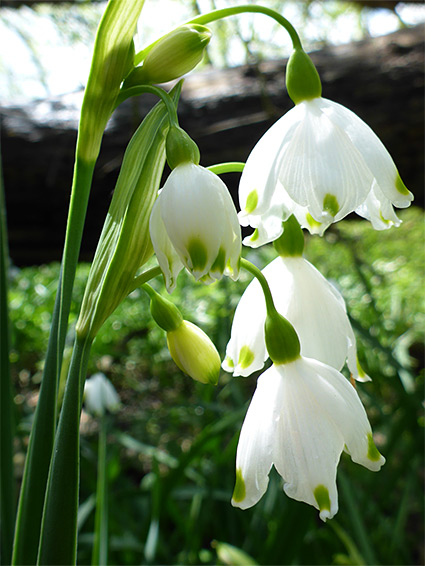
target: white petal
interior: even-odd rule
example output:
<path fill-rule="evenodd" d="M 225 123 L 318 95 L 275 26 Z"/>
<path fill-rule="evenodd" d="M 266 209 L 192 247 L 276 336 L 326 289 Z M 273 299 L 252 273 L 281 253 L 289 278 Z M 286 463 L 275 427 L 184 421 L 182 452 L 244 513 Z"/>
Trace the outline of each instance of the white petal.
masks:
<path fill-rule="evenodd" d="M 344 130 L 363 157 L 366 163 L 376 180 L 382 192 L 395 206 L 403 208 L 408 206 L 413 198 L 412 193 L 404 194 L 400 193 L 396 188 L 396 184 L 398 177 L 398 172 L 394 163 L 390 155 L 383 144 L 370 127 L 351 111 L 339 104 L 326 99 L 322 99 L 322 110 L 329 118 L 334 123 Z"/>
<path fill-rule="evenodd" d="M 303 116 L 304 109 L 299 105 L 289 111 L 268 130 L 257 143 L 247 159 L 241 178 L 239 188 L 239 199 L 241 211 L 239 217 L 242 226 L 252 225 L 249 220 L 250 214 L 259 215 L 267 212 L 276 189 L 277 175 L 275 159 L 279 149 L 286 145 L 291 137 L 294 129 Z M 256 206 L 247 206 L 247 200 L 249 204 L 256 201 Z M 257 198 L 253 199 L 255 193 Z M 250 196 L 252 200 L 248 200 Z"/>
<path fill-rule="evenodd" d="M 272 454 L 274 442 L 277 414 L 280 399 L 278 395 L 281 379 L 274 366 L 259 377 L 257 387 L 243 423 L 238 445 L 236 461 L 237 476 L 244 489 L 239 491 L 239 497 L 235 497 L 236 489 L 232 501 L 233 505 L 245 509 L 254 505 L 266 491 L 268 483 L 268 477 L 272 464 Z"/>
<path fill-rule="evenodd" d="M 226 371 L 233 372 L 233 376 L 248 376 L 263 367 L 265 360 L 269 357 L 265 346 L 264 329 L 264 325 L 266 317 L 266 309 L 264 295 L 258 282 L 255 278 L 248 286 L 242 296 L 236 309 L 232 326 L 231 337 L 226 349 L 226 356 L 222 366 Z"/>
<path fill-rule="evenodd" d="M 333 368 L 315 360 L 307 359 L 304 365 L 309 365 L 312 371 L 316 373 L 316 378 L 312 379 L 309 386 L 312 394 L 320 405 L 322 411 L 327 412 L 328 417 L 342 433 L 347 450 L 353 461 L 362 465 L 373 471 L 378 471 L 385 462 L 385 458 L 379 454 L 374 446 L 371 428 L 364 408 L 355 389 L 345 377 Z"/>
<path fill-rule="evenodd" d="M 270 286 L 277 310 L 293 325 L 300 339 L 302 355 L 320 360 L 340 370 L 346 361 L 348 349 L 354 338 L 349 320 L 347 315 L 343 298 L 333 286 L 325 279 L 315 267 L 302 257 L 279 257 L 264 268 L 263 272 Z"/>
<path fill-rule="evenodd" d="M 168 236 L 161 216 L 159 203 L 161 196 L 155 202 L 152 210 L 149 225 L 150 235 L 154 249 L 160 268 L 164 275 L 166 287 L 170 294 L 176 286 L 177 277 L 183 267 L 183 265 Z"/>
<path fill-rule="evenodd" d="M 384 230 L 389 228 L 392 226 L 398 226 L 402 223 L 395 213 L 392 204 L 383 194 L 376 182 L 375 181 L 372 189 L 368 196 L 362 205 L 356 209 L 356 213 L 365 218 L 371 221 L 373 228 L 377 230 Z"/>
<path fill-rule="evenodd" d="M 343 436 L 318 403 L 311 389 L 311 382 L 317 378 L 316 373 L 305 359 L 301 358 L 289 364 L 277 366 L 281 379 L 279 392 L 280 416 L 276 431 L 273 454 L 274 465 L 284 480 L 284 490 L 287 495 L 297 500 L 306 502 L 320 510 L 320 517 L 325 520 L 334 516 L 338 509 L 338 499 L 336 485 L 336 470 L 344 444 Z M 330 504 L 321 506 L 318 500 L 318 490 L 327 493 Z"/>
<path fill-rule="evenodd" d="M 365 199 L 372 185 L 373 177 L 362 156 L 342 128 L 332 122 L 322 111 L 322 98 L 304 102 L 298 106 L 305 105 L 306 110 L 304 118 L 296 128 L 290 142 L 279 154 L 276 160 L 280 163 L 279 179 L 291 198 L 301 206 L 307 206 L 313 218 L 319 222 L 326 221 L 330 215 L 336 222 L 357 208 Z M 324 205 L 329 195 L 336 198 L 338 209 L 329 214 Z"/>

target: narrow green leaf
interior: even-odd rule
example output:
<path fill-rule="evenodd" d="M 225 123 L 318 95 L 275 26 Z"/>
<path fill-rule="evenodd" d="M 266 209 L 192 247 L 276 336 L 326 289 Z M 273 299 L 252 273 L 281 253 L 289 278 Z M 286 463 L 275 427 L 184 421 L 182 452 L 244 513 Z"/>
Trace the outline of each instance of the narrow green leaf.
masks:
<path fill-rule="evenodd" d="M 99 431 L 98 454 L 97 480 L 96 495 L 96 508 L 95 521 L 94 540 L 92 556 L 92 566 L 108 564 L 108 509 L 107 464 L 106 454 L 107 442 L 107 419 L 106 415 L 101 415 L 99 423 L 100 427 Z"/>
<path fill-rule="evenodd" d="M 0 296 L 0 334 L 1 338 L 0 359 L 0 423 L 1 427 L 0 434 L 1 445 L 0 449 L 1 517 L 1 564 L 9 564 L 11 559 L 15 516 L 16 496 L 13 469 L 13 442 L 14 430 L 13 399 L 9 360 L 10 342 L 10 335 L 8 309 L 7 282 L 8 253 L 5 204 L 2 173 L 0 164 Z"/>

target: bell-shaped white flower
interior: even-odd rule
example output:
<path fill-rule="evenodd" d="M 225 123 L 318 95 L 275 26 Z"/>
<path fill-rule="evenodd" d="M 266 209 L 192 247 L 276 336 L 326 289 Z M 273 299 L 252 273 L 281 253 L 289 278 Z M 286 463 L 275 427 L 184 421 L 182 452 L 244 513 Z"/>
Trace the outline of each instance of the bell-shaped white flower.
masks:
<path fill-rule="evenodd" d="M 244 509 L 255 505 L 266 491 L 270 469 L 274 465 L 284 481 L 284 491 L 290 497 L 307 503 L 319 509 L 321 520 L 332 518 L 338 510 L 338 498 L 336 484 L 336 472 L 341 453 L 345 449 L 353 461 L 377 472 L 386 461 L 375 446 L 370 425 L 366 413 L 355 389 L 345 377 L 332 367 L 310 358 L 300 357 L 294 361 L 283 365 L 273 365 L 259 377 L 256 389 L 243 424 L 237 449 L 236 466 L 236 482 L 232 504 Z"/>
<path fill-rule="evenodd" d="M 360 381 L 370 380 L 357 362 L 356 340 L 347 314 L 344 299 L 335 287 L 309 262 L 301 256 L 283 257 L 279 256 L 264 268 L 262 272 L 268 282 L 277 310 L 294 326 L 301 343 L 301 354 L 307 357 L 314 358 L 341 371 L 346 361 L 349 369 L 354 378 Z M 222 367 L 235 375 L 247 376 L 262 368 L 268 356 L 265 343 L 264 328 L 266 317 L 266 306 L 263 291 L 255 278 L 248 286 L 241 298 L 235 312 L 230 339 Z"/>
<path fill-rule="evenodd" d="M 353 211 L 371 220 L 375 229 L 383 229 L 400 223 L 394 212 L 393 205 L 401 208 L 408 207 L 413 197 L 402 182 L 391 156 L 371 129 L 355 114 L 341 105 L 320 97 L 299 103 L 272 126 L 257 143 L 249 156 L 240 181 L 239 196 L 241 210 L 239 217 L 241 225 L 256 228 L 254 235 L 245 242 L 253 247 L 277 238 L 283 232 L 280 224 L 293 213 L 301 225 L 312 233 L 322 233 L 333 222 L 340 220 Z"/>
<path fill-rule="evenodd" d="M 84 399 L 86 410 L 90 413 L 96 416 L 102 416 L 107 411 L 114 413 L 120 408 L 120 399 L 113 385 L 106 377 L 103 373 L 96 373 L 86 380 L 84 388 Z"/>
<path fill-rule="evenodd" d="M 190 162 L 184 162 L 173 169 L 157 199 L 150 219 L 150 232 L 152 243 L 160 265 L 165 277 L 167 289 L 171 292 L 175 285 L 176 278 L 183 265 L 194 275 L 195 279 L 208 283 L 221 278 L 224 273 L 234 279 L 238 278 L 241 247 L 241 235 L 235 207 L 226 186 L 217 175 L 200 166 Z"/>

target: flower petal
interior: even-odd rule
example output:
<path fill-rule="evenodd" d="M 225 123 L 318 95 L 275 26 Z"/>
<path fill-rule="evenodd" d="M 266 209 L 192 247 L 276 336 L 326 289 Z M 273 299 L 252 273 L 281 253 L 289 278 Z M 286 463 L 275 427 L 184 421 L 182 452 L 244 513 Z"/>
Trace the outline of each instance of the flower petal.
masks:
<path fill-rule="evenodd" d="M 278 395 L 281 379 L 274 366 L 259 377 L 257 387 L 243 423 L 239 440 L 236 460 L 237 480 L 232 501 L 232 505 L 245 509 L 256 504 L 265 492 L 269 481 L 268 477 L 272 464 L 272 456 L 279 399 Z"/>
<path fill-rule="evenodd" d="M 165 279 L 166 288 L 170 294 L 173 291 L 176 285 L 178 275 L 183 268 L 183 265 L 168 236 L 161 216 L 159 203 L 161 196 L 155 201 L 152 211 L 149 225 L 150 235 L 156 256 L 160 267 Z"/>

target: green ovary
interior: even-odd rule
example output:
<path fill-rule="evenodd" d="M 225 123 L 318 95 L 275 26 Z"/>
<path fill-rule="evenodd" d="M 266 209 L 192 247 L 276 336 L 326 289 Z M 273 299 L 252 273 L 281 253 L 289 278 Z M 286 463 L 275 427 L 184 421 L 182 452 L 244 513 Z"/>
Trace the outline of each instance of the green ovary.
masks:
<path fill-rule="evenodd" d="M 250 366 L 254 360 L 254 354 L 251 349 L 247 346 L 246 345 L 241 348 L 239 357 L 238 364 L 242 369 L 244 369 Z"/>
<path fill-rule="evenodd" d="M 323 485 L 319 485 L 315 488 L 313 493 L 320 510 L 321 511 L 325 510 L 330 511 L 331 505 L 329 493 L 328 489 Z"/>
<path fill-rule="evenodd" d="M 187 248 L 192 264 L 192 269 L 201 271 L 205 268 L 207 261 L 207 250 L 205 246 L 201 240 L 196 238 L 191 240 L 188 244 Z"/>
<path fill-rule="evenodd" d="M 340 209 L 340 207 L 337 198 L 329 193 L 325 195 L 323 202 L 323 207 L 324 211 L 328 212 L 334 218 Z"/>
<path fill-rule="evenodd" d="M 240 469 L 237 469 L 236 474 L 236 479 L 234 491 L 232 496 L 234 501 L 236 502 L 240 502 L 244 500 L 246 496 L 246 489 L 245 482 L 243 478 L 242 473 Z"/>

